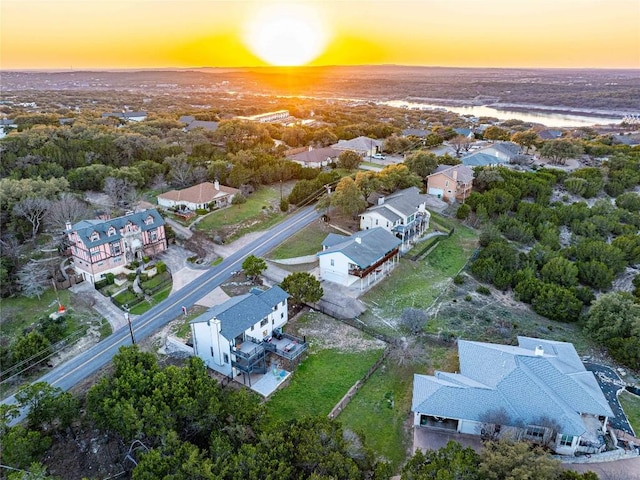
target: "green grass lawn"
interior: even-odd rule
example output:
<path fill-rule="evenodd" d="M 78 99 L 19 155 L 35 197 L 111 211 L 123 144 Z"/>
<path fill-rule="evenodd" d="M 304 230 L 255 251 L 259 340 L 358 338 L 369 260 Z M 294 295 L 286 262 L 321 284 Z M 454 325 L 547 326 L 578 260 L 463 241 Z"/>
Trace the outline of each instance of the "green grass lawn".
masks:
<path fill-rule="evenodd" d="M 636 435 L 636 437 L 640 435 L 640 397 L 637 396 L 626 391 L 624 391 L 619 396 L 620 403 Z"/>
<path fill-rule="evenodd" d="M 330 349 L 310 354 L 298 367 L 294 373 L 290 385 L 274 394 L 267 404 L 270 420 L 275 421 L 285 421 L 307 415 L 319 415 L 326 416 L 357 380 L 361 378 L 383 353 L 380 349 L 361 352 L 348 353 Z"/>
<path fill-rule="evenodd" d="M 155 293 L 151 297 L 151 302 L 144 301 L 135 306 L 136 307 L 131 308 L 130 313 L 134 314 L 139 315 L 144 313 L 159 303 L 167 298 L 171 292 L 172 284 L 170 283 L 164 288 Z"/>
<path fill-rule="evenodd" d="M 364 302 L 374 308 L 365 313 L 360 319 L 390 333 L 389 327 L 379 320 L 383 318 L 395 318 L 399 317 L 403 309 L 408 307 L 425 309 L 432 305 L 434 301 L 457 273 L 462 269 L 477 246 L 477 232 L 461 225 L 457 225 L 454 235 L 442 239 L 428 256 L 421 260 L 414 262 L 408 259 L 413 255 L 413 250 L 402 259 L 390 277 L 373 288 L 361 298 Z M 416 253 L 423 248 L 419 243 L 414 249 Z"/>
<path fill-rule="evenodd" d="M 267 214 L 273 202 L 279 199 L 280 193 L 279 189 L 274 187 L 262 187 L 250 195 L 244 204 L 235 205 L 210 213 L 202 220 L 196 224 L 196 229 L 202 231 L 210 232 L 241 224 L 248 222 L 253 224 L 257 223 L 270 222 L 276 223 L 284 214 L 276 213 Z"/>
<path fill-rule="evenodd" d="M 57 298 L 60 297 L 60 302 L 68 308 L 73 308 L 70 298 L 71 298 L 69 290 L 59 290 L 57 295 L 53 289 L 49 289 L 38 299 L 37 297 L 31 298 L 20 296 L 9 298 L 0 299 L 0 330 L 3 336 L 11 338 L 17 335 L 21 335 L 24 329 L 41 318 L 45 317 L 58 310 L 58 305 Z"/>
<path fill-rule="evenodd" d="M 269 253 L 268 258 L 276 260 L 303 256 L 315 254 L 322 249 L 322 242 L 329 232 L 329 228 L 319 222 L 314 222 L 285 241 Z"/>

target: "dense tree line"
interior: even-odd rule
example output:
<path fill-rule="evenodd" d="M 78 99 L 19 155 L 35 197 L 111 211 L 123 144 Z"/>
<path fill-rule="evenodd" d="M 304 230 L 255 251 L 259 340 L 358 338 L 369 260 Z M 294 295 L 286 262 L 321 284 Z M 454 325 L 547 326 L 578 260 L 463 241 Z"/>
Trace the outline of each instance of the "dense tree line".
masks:
<path fill-rule="evenodd" d="M 612 286 L 614 279 L 628 267 L 640 264 L 640 238 L 637 234 L 640 224 L 640 194 L 624 190 L 636 186 L 626 176 L 624 181 L 614 172 L 623 171 L 637 183 L 640 157 L 636 154 L 618 156 L 601 168 L 580 168 L 569 174 L 554 170 L 543 169 L 536 172 L 518 172 L 502 168 L 485 168 L 476 171 L 478 191 L 471 194 L 461 215 L 466 218 L 473 211 L 471 219 L 482 226 L 480 241 L 482 249 L 471 267 L 472 273 L 481 281 L 490 283 L 502 290 L 513 289 L 517 299 L 530 304 L 535 312 L 554 320 L 572 322 L 580 320 L 598 292 L 607 292 Z M 637 356 L 631 353 L 639 340 L 637 327 L 629 326 L 619 328 L 616 334 L 593 334 L 595 339 L 608 347 L 612 355 L 620 361 L 635 368 L 639 365 Z M 587 198 L 603 195 L 590 206 L 584 201 L 551 201 L 552 191 L 563 187 L 571 194 Z M 615 200 L 606 194 L 606 185 L 623 182 L 623 191 Z M 597 331 L 591 326 L 586 329 L 592 333 Z"/>

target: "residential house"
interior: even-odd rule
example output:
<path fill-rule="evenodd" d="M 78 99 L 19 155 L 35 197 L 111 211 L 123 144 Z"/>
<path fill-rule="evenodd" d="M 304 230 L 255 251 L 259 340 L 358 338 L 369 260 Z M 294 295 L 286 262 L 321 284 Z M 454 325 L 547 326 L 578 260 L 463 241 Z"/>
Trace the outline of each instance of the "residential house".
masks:
<path fill-rule="evenodd" d="M 190 322 L 194 352 L 209 368 L 232 378 L 242 374 L 244 380 L 248 379 L 250 387 L 252 375 L 267 373 L 272 368 L 269 357 L 276 356 L 270 360 L 295 360 L 308 348 L 305 341 L 283 332 L 283 328 L 288 320 L 287 300 L 289 295 L 277 285 L 267 290 L 254 288 L 249 293 L 231 298 L 224 302 L 211 308 Z"/>
<path fill-rule="evenodd" d="M 166 208 L 177 207 L 187 208 L 194 212 L 197 209 L 214 209 L 226 207 L 231 204 L 234 195 L 241 191 L 231 187 L 220 185 L 218 181 L 214 182 L 204 182 L 191 187 L 179 190 L 172 190 L 158 195 L 158 205 Z"/>
<path fill-rule="evenodd" d="M 411 187 L 384 197 L 379 197 L 376 205 L 369 208 L 360 215 L 360 230 L 381 227 L 402 239 L 403 243 L 408 242 L 416 235 L 420 235 L 429 227 L 430 214 L 426 207 L 428 196 L 420 193 L 418 187 Z"/>
<path fill-rule="evenodd" d="M 293 150 L 292 153 L 285 152 L 286 158 L 297 163 L 298 163 L 304 167 L 317 168 L 321 168 L 328 165 L 336 160 L 341 151 L 330 147 L 313 149 L 312 147 L 302 149 L 302 151 L 297 151 L 298 149 Z"/>
<path fill-rule="evenodd" d="M 453 166 L 445 165 L 439 165 L 432 175 L 427 176 L 427 194 L 436 196 L 448 202 L 452 202 L 455 200 L 462 202 L 470 195 L 473 185 L 473 180 L 474 172 L 470 167 L 463 165 L 457 165 Z"/>
<path fill-rule="evenodd" d="M 363 136 L 360 136 L 350 140 L 339 140 L 339 142 L 331 146 L 331 148 L 341 151 L 350 150 L 354 151 L 365 157 L 371 157 L 378 153 L 382 153 L 383 141 Z"/>
<path fill-rule="evenodd" d="M 71 245 L 70 249 L 75 271 L 93 284 L 104 277 L 107 273 L 120 274 L 124 269 L 125 265 L 134 260 L 139 260 L 144 256 L 154 256 L 167 249 L 167 243 L 164 226 L 165 221 L 155 208 L 143 211 L 129 214 L 112 219 L 83 220 L 73 225 L 67 223 L 65 232 Z"/>
<path fill-rule="evenodd" d="M 563 133 L 561 130 L 555 129 L 543 129 L 537 132 L 537 133 L 540 139 L 543 140 L 550 140 L 557 139 L 561 138 Z"/>
<path fill-rule="evenodd" d="M 513 142 L 496 142 L 480 149 L 461 158 L 462 164 L 470 167 L 481 166 L 494 166 L 507 164 L 517 157 L 521 154 L 521 147 Z"/>
<path fill-rule="evenodd" d="M 411 128 L 406 129 L 402 130 L 402 135 L 406 137 L 408 136 L 412 136 L 416 137 L 423 138 L 427 137 L 431 132 L 427 130 L 423 129 Z"/>
<path fill-rule="evenodd" d="M 457 134 L 470 139 L 474 139 L 475 137 L 473 130 L 469 128 L 454 128 L 454 130 Z"/>
<path fill-rule="evenodd" d="M 348 236 L 333 234 L 329 234 L 322 243 L 323 250 L 318 253 L 319 263 L 320 279 L 349 287 L 359 281 L 361 290 L 362 289 L 381 278 L 392 269 L 399 260 L 399 248 L 402 241 L 382 227 L 378 227 L 361 231 Z"/>
<path fill-rule="evenodd" d="M 15 124 L 15 121 L 7 118 L 1 118 L 0 121 L 0 138 L 4 138 L 11 130 L 17 129 L 17 124 Z"/>
<path fill-rule="evenodd" d="M 186 132 L 188 132 L 198 128 L 208 131 L 216 131 L 220 122 L 210 121 L 203 121 L 197 120 L 192 116 L 181 116 L 178 121 L 186 126 L 182 129 Z"/>
<path fill-rule="evenodd" d="M 578 452 L 593 453 L 603 451 L 607 420 L 613 413 L 593 374 L 586 370 L 571 343 L 524 337 L 518 337 L 518 346 L 514 346 L 458 340 L 460 374 L 436 371 L 434 375 L 414 375 L 412 410 L 414 414 L 414 428 L 434 428 L 495 439 L 503 437 L 528 440 L 548 446 L 559 454 L 572 455 Z"/>
<path fill-rule="evenodd" d="M 124 111 L 120 112 L 108 112 L 101 115 L 102 118 L 107 118 L 112 117 L 117 118 L 124 121 L 132 121 L 137 122 L 144 121 L 147 117 L 147 112 L 141 111 Z"/>

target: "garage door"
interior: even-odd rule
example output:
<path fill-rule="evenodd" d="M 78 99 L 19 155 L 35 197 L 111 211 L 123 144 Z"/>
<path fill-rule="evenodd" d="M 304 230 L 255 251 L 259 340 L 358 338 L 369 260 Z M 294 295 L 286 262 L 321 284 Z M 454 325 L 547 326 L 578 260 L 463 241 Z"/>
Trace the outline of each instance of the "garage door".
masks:
<path fill-rule="evenodd" d="M 439 198 L 441 198 L 443 197 L 444 189 L 430 188 L 428 190 L 428 194 L 436 196 Z"/>

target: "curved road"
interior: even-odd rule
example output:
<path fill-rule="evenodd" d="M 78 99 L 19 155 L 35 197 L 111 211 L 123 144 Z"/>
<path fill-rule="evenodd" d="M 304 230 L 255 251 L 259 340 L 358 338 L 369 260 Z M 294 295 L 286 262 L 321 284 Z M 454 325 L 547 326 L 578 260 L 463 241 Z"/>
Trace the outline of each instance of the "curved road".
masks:
<path fill-rule="evenodd" d="M 223 283 L 233 271 L 241 270 L 242 261 L 249 255 L 262 256 L 320 216 L 312 207 L 305 207 L 268 231 L 259 238 L 225 259 L 222 263 L 208 271 L 133 321 L 134 336 L 136 340 L 145 338 L 181 314 L 183 306 L 190 308 L 201 298 Z M 118 330 L 105 339 L 69 361 L 57 367 L 37 380 L 46 382 L 53 386 L 68 390 L 109 363 L 120 347 L 131 344 L 129 329 L 125 327 Z M 1 402 L 7 404 L 16 404 L 15 397 L 11 396 Z"/>

